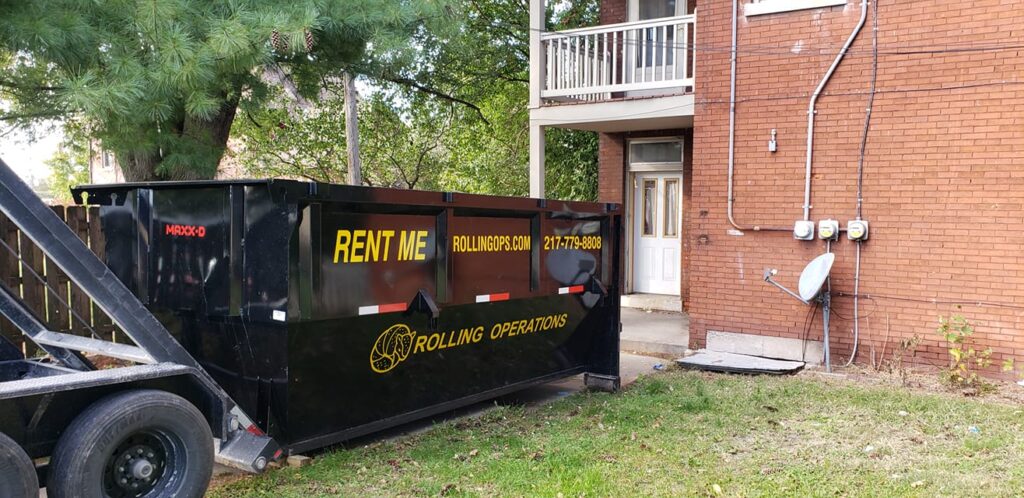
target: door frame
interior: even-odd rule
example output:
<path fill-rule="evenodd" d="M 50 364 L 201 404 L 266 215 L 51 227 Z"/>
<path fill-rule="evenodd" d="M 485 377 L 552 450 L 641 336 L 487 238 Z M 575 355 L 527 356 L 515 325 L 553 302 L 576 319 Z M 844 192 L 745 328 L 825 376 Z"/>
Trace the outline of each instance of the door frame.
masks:
<path fill-rule="evenodd" d="M 634 294 L 634 252 L 636 216 L 635 209 L 635 185 L 637 174 L 650 173 L 678 173 L 681 177 L 679 197 L 681 203 L 686 194 L 685 190 L 686 180 L 684 173 L 684 163 L 686 155 L 686 142 L 684 136 L 664 136 L 648 137 L 625 140 L 625 153 L 624 197 L 625 217 L 624 230 L 627 235 L 624 245 L 624 262 L 625 266 L 624 277 L 624 294 Z M 681 145 L 681 157 L 679 163 L 633 163 L 631 159 L 631 144 L 669 142 L 678 141 Z M 686 226 L 682 222 L 685 216 L 680 205 L 680 222 L 681 226 L 679 235 L 680 255 L 682 255 L 682 242 L 685 235 Z M 680 272 L 682 270 L 680 261 Z"/>

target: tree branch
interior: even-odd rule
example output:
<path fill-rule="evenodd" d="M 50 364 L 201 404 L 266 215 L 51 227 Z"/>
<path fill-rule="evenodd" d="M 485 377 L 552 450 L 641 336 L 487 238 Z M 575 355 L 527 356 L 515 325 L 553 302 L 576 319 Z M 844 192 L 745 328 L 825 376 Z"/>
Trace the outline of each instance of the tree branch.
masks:
<path fill-rule="evenodd" d="M 390 82 L 411 87 L 417 90 L 430 95 L 441 98 L 445 100 L 463 105 L 474 110 L 487 125 L 491 124 L 484 115 L 481 109 L 476 105 L 463 99 L 450 95 L 439 90 L 422 85 L 408 78 L 400 77 L 396 77 L 380 76 L 380 78 Z"/>
<path fill-rule="evenodd" d="M 25 86 L 12 83 L 8 81 L 0 80 L 0 87 L 11 88 L 21 90 L 48 91 L 61 91 L 66 89 L 64 87 L 48 86 Z"/>
<path fill-rule="evenodd" d="M 63 112 L 45 111 L 47 112 L 42 112 L 18 114 L 14 114 L 0 115 L 0 121 L 13 121 L 23 119 L 48 118 L 52 118 L 64 116 L 67 114 Z"/>

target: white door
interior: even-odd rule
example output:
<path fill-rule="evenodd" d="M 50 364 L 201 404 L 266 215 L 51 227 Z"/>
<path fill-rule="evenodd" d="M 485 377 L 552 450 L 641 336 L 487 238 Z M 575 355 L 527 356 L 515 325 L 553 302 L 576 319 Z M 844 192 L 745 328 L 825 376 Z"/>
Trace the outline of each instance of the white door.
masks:
<path fill-rule="evenodd" d="M 634 195 L 633 291 L 643 293 L 680 295 L 682 176 L 677 173 L 635 173 Z"/>

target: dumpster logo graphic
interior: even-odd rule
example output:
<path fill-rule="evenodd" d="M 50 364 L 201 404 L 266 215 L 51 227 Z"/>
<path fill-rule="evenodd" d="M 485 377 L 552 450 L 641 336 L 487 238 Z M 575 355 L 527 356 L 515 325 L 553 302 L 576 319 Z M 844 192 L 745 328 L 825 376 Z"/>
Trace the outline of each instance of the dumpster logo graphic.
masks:
<path fill-rule="evenodd" d="M 410 330 L 408 326 L 401 324 L 397 324 L 384 331 L 378 338 L 374 345 L 370 355 L 370 365 L 374 372 L 385 373 L 391 370 L 411 354 L 413 343 L 416 333 Z"/>

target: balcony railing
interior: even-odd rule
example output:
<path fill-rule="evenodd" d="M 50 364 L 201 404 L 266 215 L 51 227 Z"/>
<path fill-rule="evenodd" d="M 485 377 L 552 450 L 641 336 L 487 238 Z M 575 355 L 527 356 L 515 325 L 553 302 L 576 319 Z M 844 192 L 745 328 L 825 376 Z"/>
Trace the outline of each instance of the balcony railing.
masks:
<path fill-rule="evenodd" d="M 613 93 L 661 89 L 693 87 L 695 82 L 695 64 L 693 48 L 696 26 L 696 15 L 682 16 L 601 26 L 541 34 L 541 45 L 545 68 L 541 98 L 551 100 L 599 100 L 611 97 Z"/>

